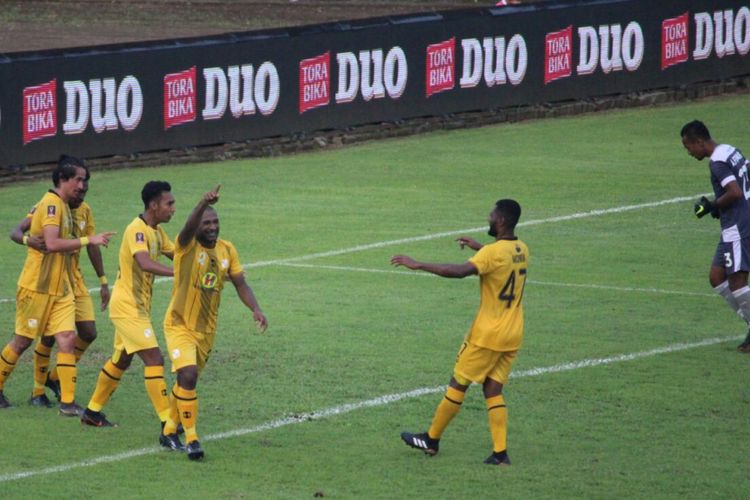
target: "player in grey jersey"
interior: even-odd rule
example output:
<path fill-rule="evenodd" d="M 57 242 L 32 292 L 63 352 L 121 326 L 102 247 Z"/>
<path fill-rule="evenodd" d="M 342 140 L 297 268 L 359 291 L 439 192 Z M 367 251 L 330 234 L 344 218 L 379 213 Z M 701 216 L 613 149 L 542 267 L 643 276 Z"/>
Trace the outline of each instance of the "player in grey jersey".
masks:
<path fill-rule="evenodd" d="M 708 156 L 711 182 L 715 196 L 713 202 L 704 196 L 695 205 L 695 215 L 700 218 L 710 213 L 712 217 L 720 219 L 721 229 L 721 237 L 710 269 L 709 280 L 714 289 L 746 323 L 750 322 L 750 287 L 748 287 L 748 271 L 750 271 L 750 201 L 750 180 L 748 176 L 748 161 L 737 148 L 724 144 L 718 144 L 712 139 L 706 125 L 696 120 L 685 125 L 681 131 L 682 144 L 690 155 L 700 161 Z M 738 347 L 739 352 L 750 353 L 750 330 L 747 337 Z"/>

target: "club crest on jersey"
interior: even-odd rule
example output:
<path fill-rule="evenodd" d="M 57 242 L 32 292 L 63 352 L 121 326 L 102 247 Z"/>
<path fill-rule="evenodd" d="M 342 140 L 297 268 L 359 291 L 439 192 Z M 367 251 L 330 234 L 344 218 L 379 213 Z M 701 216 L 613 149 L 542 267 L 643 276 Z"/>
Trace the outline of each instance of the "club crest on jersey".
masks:
<path fill-rule="evenodd" d="M 50 217 L 55 217 L 56 215 L 56 206 L 54 205 L 49 205 L 47 208 L 47 216 Z"/>
<path fill-rule="evenodd" d="M 222 259 L 221 261 L 221 265 L 222 269 L 227 269 L 228 267 L 228 260 L 226 259 Z"/>
<path fill-rule="evenodd" d="M 216 274 L 211 272 L 206 272 L 208 273 L 204 274 L 201 280 L 201 286 L 206 289 L 213 289 L 216 285 L 218 281 Z"/>
<path fill-rule="evenodd" d="M 81 220 L 79 223 L 79 226 L 80 230 L 84 230 L 86 226 L 86 222 L 85 220 Z"/>
<path fill-rule="evenodd" d="M 204 252 L 200 252 L 200 253 L 198 256 L 198 263 L 201 265 L 205 264 L 207 256 L 208 255 Z"/>
<path fill-rule="evenodd" d="M 135 239 L 136 243 L 144 243 L 145 241 L 145 237 L 144 233 L 140 232 L 137 232 L 135 236 Z"/>

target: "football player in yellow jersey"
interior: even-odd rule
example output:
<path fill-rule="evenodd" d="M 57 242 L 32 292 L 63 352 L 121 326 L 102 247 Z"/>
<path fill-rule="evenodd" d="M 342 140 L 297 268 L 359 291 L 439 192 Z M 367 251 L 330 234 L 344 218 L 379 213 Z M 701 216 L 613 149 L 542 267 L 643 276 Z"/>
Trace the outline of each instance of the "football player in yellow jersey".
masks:
<path fill-rule="evenodd" d="M 86 170 L 71 157 L 62 157 L 52 176 L 55 188 L 49 191 L 40 201 L 31 221 L 30 232 L 31 236 L 42 236 L 46 252 L 41 252 L 31 247 L 28 248 L 26 261 L 18 282 L 15 335 L 0 353 L 0 408 L 11 406 L 3 394 L 5 381 L 12 372 L 19 357 L 38 336 L 55 336 L 58 343 L 57 365 L 60 381 L 61 400 L 60 413 L 66 416 L 78 416 L 82 410 L 75 403 L 76 368 L 75 345 L 75 306 L 72 285 L 70 281 L 70 254 L 84 246 L 93 245 L 106 245 L 114 233 L 106 232 L 89 237 L 73 238 L 72 217 L 68 204 L 79 196 L 85 182 Z"/>
<path fill-rule="evenodd" d="M 403 255 L 397 255 L 391 258 L 391 264 L 451 278 L 462 278 L 477 273 L 480 278 L 480 307 L 459 351 L 453 374 L 443 400 L 439 404 L 428 431 L 417 434 L 405 432 L 400 436 L 406 444 L 429 455 L 438 454 L 440 439 L 446 427 L 459 411 L 470 383 L 482 384 L 488 415 L 493 444 L 493 452 L 483 463 L 495 465 L 510 465 L 506 444 L 507 426 L 507 408 L 501 391 L 507 383 L 512 364 L 521 345 L 523 336 L 523 308 L 522 301 L 527 272 L 528 252 L 526 245 L 515 236 L 514 230 L 521 214 L 521 206 L 515 200 L 503 199 L 498 201 L 489 216 L 489 234 L 497 239 L 494 243 L 483 246 L 471 238 L 462 237 L 457 240 L 462 248 L 466 245 L 478 252 L 464 264 L 438 264 L 419 262 Z"/>
<path fill-rule="evenodd" d="M 173 276 L 172 268 L 156 261 L 161 254 L 173 259 L 174 246 L 161 225 L 170 221 L 175 211 L 175 200 L 168 182 L 150 180 L 142 189 L 141 196 L 144 206 L 144 212 L 135 218 L 125 230 L 119 252 L 119 268 L 109 307 L 109 315 L 115 327 L 113 356 L 104 364 L 89 403 L 81 418 L 82 423 L 97 427 L 112 426 L 102 411 L 119 384 L 121 378 L 137 353 L 144 363 L 144 379 L 146 391 L 163 426 L 169 413 L 169 403 L 164 376 L 164 362 L 151 321 L 151 299 L 154 276 Z"/>
<path fill-rule="evenodd" d="M 97 336 L 93 303 L 79 266 L 79 250 L 72 253 L 71 269 L 76 311 L 75 321 L 77 334 L 75 342 L 75 353 L 77 362 Z M 40 337 L 33 354 L 34 374 L 34 386 L 29 403 L 36 406 L 53 407 L 52 403 L 45 394 L 45 386 L 51 389 L 59 401 L 60 397 L 59 378 L 56 367 L 49 371 L 51 349 L 54 344 L 54 336 Z M 83 189 L 80 190 L 78 197 L 69 204 L 73 218 L 73 236 L 78 237 L 90 237 L 95 235 L 95 224 L 91 208 L 84 200 L 88 187 L 90 172 L 81 160 L 64 156 L 63 159 L 68 159 L 81 165 L 87 170 Z M 88 245 L 87 249 L 88 257 L 100 281 L 101 311 L 105 309 L 110 297 L 107 279 L 105 274 L 101 252 L 98 246 Z M 11 239 L 19 244 L 25 244 L 42 252 L 46 250 L 42 238 L 25 234 L 31 226 L 31 220 L 37 207 L 36 205 L 11 233 Z"/>
<path fill-rule="evenodd" d="M 195 460 L 203 458 L 204 454 L 196 430 L 198 403 L 196 387 L 199 374 L 205 366 L 214 342 L 219 305 L 225 280 L 230 280 L 243 303 L 253 312 L 253 319 L 263 332 L 267 327 L 267 321 L 250 287 L 247 283 L 236 250 L 230 242 L 219 238 L 219 217 L 211 206 L 218 201 L 219 185 L 214 190 L 206 193 L 190 215 L 177 238 L 174 263 L 175 278 L 171 300 L 164 320 L 165 334 L 173 371 L 177 371 L 177 381 L 172 390 L 171 412 L 163 431 L 162 440 L 178 445 L 177 426 L 181 422 L 185 431 L 188 459 Z"/>

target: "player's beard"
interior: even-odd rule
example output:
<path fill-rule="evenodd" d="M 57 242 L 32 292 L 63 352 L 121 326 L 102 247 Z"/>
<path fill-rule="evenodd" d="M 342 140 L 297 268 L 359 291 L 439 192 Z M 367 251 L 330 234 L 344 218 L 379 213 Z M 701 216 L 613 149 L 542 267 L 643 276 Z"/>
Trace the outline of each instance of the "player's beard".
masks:
<path fill-rule="evenodd" d="M 491 237 L 496 237 L 497 235 L 497 230 L 495 226 L 491 224 L 487 232 Z"/>

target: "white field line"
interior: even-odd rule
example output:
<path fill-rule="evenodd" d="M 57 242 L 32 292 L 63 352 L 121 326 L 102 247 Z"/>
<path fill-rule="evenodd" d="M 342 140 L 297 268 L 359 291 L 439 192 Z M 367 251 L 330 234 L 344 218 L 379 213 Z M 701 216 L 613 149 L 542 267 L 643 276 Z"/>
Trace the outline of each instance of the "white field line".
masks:
<path fill-rule="evenodd" d="M 529 284 L 548 286 L 582 288 L 628 292 L 633 292 L 663 294 L 703 297 L 718 297 L 718 294 L 712 293 L 704 293 L 674 290 L 651 288 L 625 287 L 608 285 L 569 283 L 551 282 L 532 280 L 528 280 Z M 389 269 L 367 268 L 343 266 L 294 263 L 280 263 L 277 265 L 288 267 L 330 270 L 352 272 L 389 274 L 394 274 L 436 278 L 437 276 L 430 273 Z M 476 276 L 471 276 L 469 278 L 476 278 Z"/>
<path fill-rule="evenodd" d="M 403 400 L 443 392 L 446 386 L 436 386 L 417 389 L 401 393 L 385 395 L 375 398 L 332 407 L 318 411 L 282 418 L 252 427 L 238 429 L 209 435 L 201 439 L 205 441 L 215 441 L 267 431 L 295 424 L 318 420 L 349 413 L 361 409 L 383 406 Z M 742 337 L 732 336 L 710 338 L 691 343 L 678 343 L 650 350 L 627 354 L 623 354 L 605 358 L 589 359 L 545 367 L 534 368 L 511 373 L 511 379 L 523 378 L 570 371 L 645 358 L 728 342 Z M 101 464 L 117 462 L 137 457 L 154 454 L 162 450 L 158 447 L 147 447 L 94 458 L 87 460 L 54 466 L 0 475 L 0 483 L 24 479 L 30 477 L 62 473 L 76 469 L 90 467 Z"/>
<path fill-rule="evenodd" d="M 436 233 L 414 237 L 383 241 L 328 251 L 281 259 L 262 261 L 243 265 L 243 268 L 256 268 L 328 257 L 397 245 L 430 240 L 451 236 L 455 236 L 486 230 L 487 225 L 473 228 Z M 519 223 L 518 227 L 530 226 L 555 222 L 559 222 L 606 215 L 662 206 L 696 199 L 706 193 L 689 196 L 685 196 L 652 202 L 633 205 L 628 205 L 606 209 L 598 209 L 561 216 L 527 221 Z M 0 303 L 16 303 L 14 298 L 0 298 Z M 155 283 L 167 282 L 173 279 L 168 277 L 156 278 Z M 89 293 L 98 293 L 100 288 L 90 288 Z"/>

